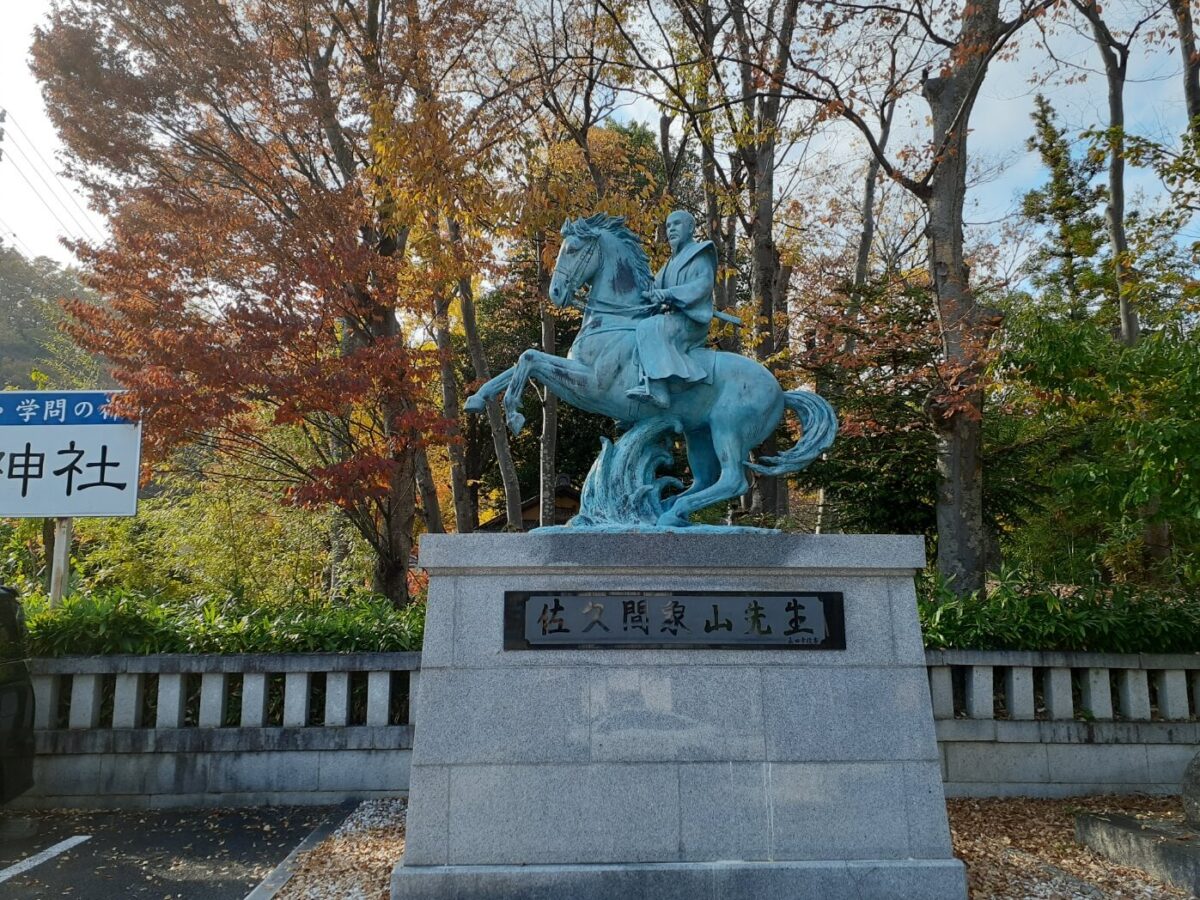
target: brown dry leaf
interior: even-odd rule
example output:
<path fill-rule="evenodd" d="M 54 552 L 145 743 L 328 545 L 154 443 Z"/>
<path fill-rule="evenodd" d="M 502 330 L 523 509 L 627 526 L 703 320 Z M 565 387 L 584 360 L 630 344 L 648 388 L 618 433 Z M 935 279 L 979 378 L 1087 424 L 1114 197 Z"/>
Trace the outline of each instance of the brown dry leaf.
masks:
<path fill-rule="evenodd" d="M 303 856 L 293 877 L 278 896 L 279 900 L 321 900 L 352 897 L 364 900 L 390 900 L 390 876 L 404 849 L 403 834 L 390 830 L 372 830 L 345 837 L 331 837 Z"/>
<path fill-rule="evenodd" d="M 1023 798 L 1001 799 L 953 799 L 948 801 L 954 853 L 967 864 L 971 900 L 1187 900 L 1191 895 L 1158 882 L 1140 870 L 1117 866 L 1074 841 L 1074 815 L 1080 812 L 1118 812 L 1145 818 L 1183 820 L 1178 798 L 1135 795 L 1044 800 Z M 365 829 L 331 837 L 302 857 L 295 875 L 279 896 L 280 900 L 388 899 L 391 871 L 405 849 L 403 825 Z"/>
<path fill-rule="evenodd" d="M 1025 900 L 1029 898 L 1119 900 L 1184 900 L 1192 895 L 1158 882 L 1140 870 L 1118 866 L 1074 841 L 1074 814 L 1081 812 L 1119 812 L 1144 818 L 1183 819 L 1178 798 L 1134 795 L 1046 800 L 1022 798 L 1000 799 L 951 799 L 948 805 L 955 854 L 966 863 L 972 900 Z"/>

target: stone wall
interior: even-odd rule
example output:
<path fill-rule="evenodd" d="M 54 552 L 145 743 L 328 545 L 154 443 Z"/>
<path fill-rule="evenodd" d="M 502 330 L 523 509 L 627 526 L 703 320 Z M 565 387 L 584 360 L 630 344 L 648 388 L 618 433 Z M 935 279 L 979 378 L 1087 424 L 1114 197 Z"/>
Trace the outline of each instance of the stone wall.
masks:
<path fill-rule="evenodd" d="M 36 700 L 35 787 L 13 804 L 19 806 L 136 806 L 290 804 L 332 804 L 351 797 L 388 796 L 407 789 L 412 730 L 409 697 L 421 656 L 416 653 L 366 653 L 215 656 L 78 657 L 32 660 Z"/>
<path fill-rule="evenodd" d="M 209 656 L 77 657 L 32 660 L 37 702 L 35 788 L 14 806 L 153 806 L 191 804 L 324 803 L 407 791 L 414 717 L 408 700 L 420 666 L 420 653 Z M 1200 655 L 1125 655 L 949 651 L 926 653 L 943 776 L 948 796 L 1059 796 L 1103 792 L 1174 792 L 1200 741 Z"/>
<path fill-rule="evenodd" d="M 1178 793 L 1183 771 L 1200 742 L 1200 655 L 1164 655 L 949 651 L 927 652 L 935 719 L 947 796 L 1065 796 L 1092 793 Z"/>

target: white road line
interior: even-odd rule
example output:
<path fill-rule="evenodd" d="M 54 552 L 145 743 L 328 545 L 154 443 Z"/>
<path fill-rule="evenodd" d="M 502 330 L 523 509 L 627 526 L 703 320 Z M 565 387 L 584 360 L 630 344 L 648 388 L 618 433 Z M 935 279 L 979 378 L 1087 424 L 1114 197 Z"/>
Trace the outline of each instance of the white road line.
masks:
<path fill-rule="evenodd" d="M 60 842 L 38 853 L 0 871 L 0 882 L 4 882 L 33 868 L 55 857 L 90 839 L 91 835 L 78 835 Z"/>

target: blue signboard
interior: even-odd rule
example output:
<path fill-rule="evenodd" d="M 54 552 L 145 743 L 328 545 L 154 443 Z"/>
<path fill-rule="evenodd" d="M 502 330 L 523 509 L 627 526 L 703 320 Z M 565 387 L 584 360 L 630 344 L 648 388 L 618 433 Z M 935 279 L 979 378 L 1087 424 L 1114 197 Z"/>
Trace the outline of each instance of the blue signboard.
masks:
<path fill-rule="evenodd" d="M 129 420 L 112 414 L 106 408 L 114 392 L 94 391 L 4 391 L 0 393 L 0 425 L 8 426 L 69 425 L 96 425 L 135 424 Z"/>
<path fill-rule="evenodd" d="M 0 391 L 0 517 L 30 517 L 123 516 L 136 514 L 140 456 L 140 423 L 113 415 L 108 407 L 114 392 L 92 391 Z"/>

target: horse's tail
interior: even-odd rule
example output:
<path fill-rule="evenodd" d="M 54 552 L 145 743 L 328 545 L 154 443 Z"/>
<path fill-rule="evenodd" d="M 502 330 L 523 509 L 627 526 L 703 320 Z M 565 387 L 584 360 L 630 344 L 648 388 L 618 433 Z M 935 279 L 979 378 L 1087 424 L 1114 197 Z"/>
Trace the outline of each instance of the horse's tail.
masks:
<path fill-rule="evenodd" d="M 802 428 L 802 437 L 795 445 L 776 456 L 764 457 L 757 463 L 746 463 L 751 469 L 763 475 L 776 476 L 791 474 L 803 470 L 832 444 L 838 428 L 836 413 L 830 404 L 818 395 L 807 391 L 784 391 L 785 406 L 797 414 Z"/>

